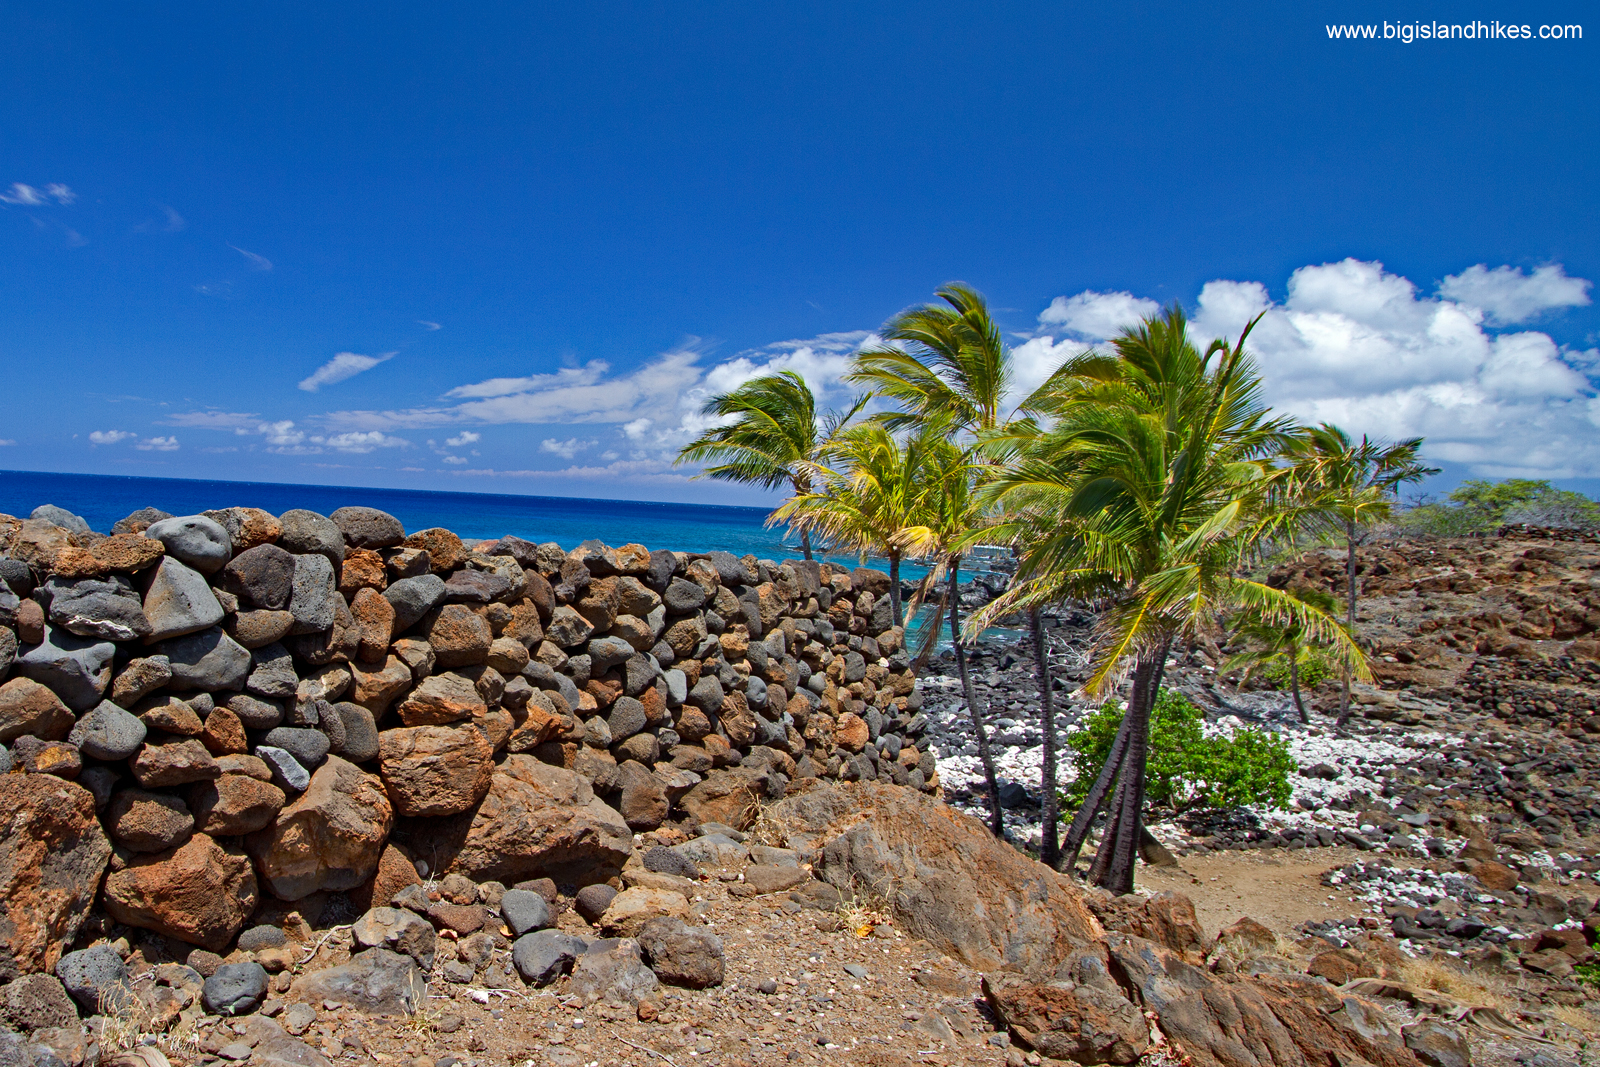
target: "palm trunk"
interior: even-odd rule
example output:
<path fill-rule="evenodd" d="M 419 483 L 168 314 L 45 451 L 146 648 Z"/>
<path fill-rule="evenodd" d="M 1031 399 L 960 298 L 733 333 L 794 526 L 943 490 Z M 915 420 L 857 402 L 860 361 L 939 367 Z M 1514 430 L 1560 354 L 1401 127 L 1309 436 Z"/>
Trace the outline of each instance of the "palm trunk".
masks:
<path fill-rule="evenodd" d="M 1354 522 L 1346 520 L 1347 540 L 1347 629 L 1353 641 L 1356 635 L 1357 587 L 1357 574 L 1355 528 Z M 1342 671 L 1340 713 L 1334 726 L 1339 729 L 1345 727 L 1351 715 L 1351 667 L 1347 661 Z"/>
<path fill-rule="evenodd" d="M 1051 681 L 1046 644 L 1040 611 L 1035 607 L 1030 612 L 1030 626 L 1040 690 L 1040 713 L 1043 739 L 1041 777 L 1042 805 L 1042 831 L 1040 857 L 1042 862 L 1054 869 L 1060 869 L 1061 856 L 1058 840 L 1057 752 Z"/>
<path fill-rule="evenodd" d="M 974 728 L 980 763 L 984 771 L 988 792 L 991 821 L 990 828 L 996 837 L 1004 838 L 1004 829 L 995 768 L 982 715 L 977 706 L 970 680 L 961 633 L 958 587 L 960 557 L 956 557 L 950 562 L 948 579 L 949 599 L 949 615 L 952 631 L 953 651 L 964 696 Z"/>
<path fill-rule="evenodd" d="M 1169 641 L 1163 641 L 1159 646 L 1140 658 L 1136 666 L 1127 714 L 1128 740 L 1111 806 L 1111 815 L 1089 875 L 1091 882 L 1120 896 L 1133 890 L 1135 868 L 1143 836 L 1142 812 L 1145 790 L 1145 774 L 1148 757 L 1151 714 L 1160 689 Z"/>
<path fill-rule="evenodd" d="M 904 623 L 902 609 L 900 573 L 900 555 L 898 551 L 890 550 L 888 554 L 890 586 L 889 592 L 891 608 L 891 625 L 898 627 L 902 627 Z"/>
<path fill-rule="evenodd" d="M 1103 806 L 1127 748 L 1130 724 L 1129 718 L 1125 714 L 1105 761 L 1088 793 L 1075 815 L 1063 844 L 1060 869 L 1070 870 L 1074 867 L 1095 818 Z"/>
<path fill-rule="evenodd" d="M 811 544 L 808 531 L 802 528 L 801 535 L 801 545 L 805 560 L 810 561 L 813 559 Z"/>
<path fill-rule="evenodd" d="M 1289 664 L 1291 687 L 1294 700 L 1301 722 L 1305 724 L 1309 723 L 1309 716 L 1302 699 L 1298 673 L 1297 650 L 1292 649 L 1289 658 Z"/>

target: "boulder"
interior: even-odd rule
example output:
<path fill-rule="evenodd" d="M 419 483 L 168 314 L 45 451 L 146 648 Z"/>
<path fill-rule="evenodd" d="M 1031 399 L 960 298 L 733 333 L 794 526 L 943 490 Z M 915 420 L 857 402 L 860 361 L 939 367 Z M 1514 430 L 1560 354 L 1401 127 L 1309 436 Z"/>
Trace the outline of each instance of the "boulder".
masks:
<path fill-rule="evenodd" d="M 90 534 L 94 532 L 85 519 L 61 507 L 51 504 L 44 504 L 36 507 L 30 514 L 30 518 L 55 525 L 76 534 Z"/>
<path fill-rule="evenodd" d="M 0 806 L 9 816 L 0 826 L 0 978 L 11 980 L 23 973 L 52 970 L 86 918 L 112 851 L 96 817 L 94 797 L 84 788 L 51 776 L 0 775 Z"/>
<path fill-rule="evenodd" d="M 82 711 L 94 707 L 105 693 L 110 681 L 110 664 L 116 650 L 114 643 L 102 639 L 81 637 L 55 625 L 47 625 L 44 629 L 43 640 L 17 657 L 14 666 L 17 673 L 49 688 L 73 711 Z"/>
<path fill-rule="evenodd" d="M 738 766 L 714 771 L 680 798 L 678 806 L 703 822 L 715 822 L 736 827 L 747 826 L 763 800 L 767 799 L 774 783 L 769 764 L 748 767 Z"/>
<path fill-rule="evenodd" d="M 703 928 L 689 927 L 680 918 L 660 917 L 646 923 L 637 937 L 644 958 L 660 981 L 672 985 L 698 989 L 721 985 L 724 979 L 726 966 L 724 945 L 720 937 Z"/>
<path fill-rule="evenodd" d="M 155 642 L 204 630 L 219 623 L 224 618 L 224 610 L 202 574 L 169 555 L 165 557 L 154 571 L 145 589 L 143 614 L 148 620 L 145 637 L 147 642 Z"/>
<path fill-rule="evenodd" d="M 391 655 L 374 663 L 351 663 L 353 683 L 349 696 L 351 702 L 368 710 L 373 716 L 380 716 L 387 711 L 392 702 L 412 688 L 413 674 L 410 668 L 396 656 Z"/>
<path fill-rule="evenodd" d="M 245 649 L 254 650 L 280 641 L 288 635 L 294 623 L 294 616 L 286 610 L 267 610 L 239 611 L 224 629 Z"/>
<path fill-rule="evenodd" d="M 263 744 L 257 746 L 255 755 L 269 768 L 270 781 L 285 793 L 301 794 L 309 787 L 311 779 L 310 772 L 290 753 L 283 749 Z"/>
<path fill-rule="evenodd" d="M 445 589 L 444 580 L 433 573 L 405 578 L 390 583 L 382 594 L 394 608 L 394 630 L 396 634 L 403 633 L 421 620 L 442 602 Z"/>
<path fill-rule="evenodd" d="M 109 697 L 111 701 L 125 708 L 130 708 L 143 698 L 165 686 L 171 679 L 170 664 L 163 655 L 132 659 L 113 681 Z"/>
<path fill-rule="evenodd" d="M 241 774 L 224 774 L 219 778 L 192 786 L 188 794 L 189 807 L 197 829 L 214 837 L 240 836 L 258 831 L 271 824 L 285 803 L 285 792 L 275 785 Z"/>
<path fill-rule="evenodd" d="M 1470 1047 L 1464 1036 L 1456 1026 L 1439 1019 L 1423 1019 L 1402 1028 L 1402 1037 L 1405 1044 L 1421 1062 L 1429 1067 L 1471 1067 Z"/>
<path fill-rule="evenodd" d="M 132 857 L 126 867 L 108 876 L 103 894 L 106 910 L 117 921 L 217 952 L 223 952 L 256 908 L 258 897 L 256 877 L 250 859 L 240 849 L 226 848 L 207 835 L 197 834 L 178 849 Z"/>
<path fill-rule="evenodd" d="M 131 852 L 158 852 L 177 847 L 189 839 L 195 827 L 195 819 L 182 801 L 171 795 L 132 789 L 116 793 L 105 811 L 104 824 L 112 838 Z"/>
<path fill-rule="evenodd" d="M 428 628 L 427 639 L 434 652 L 438 666 L 444 668 L 470 666 L 486 663 L 493 640 L 492 631 L 487 621 L 464 604 L 445 604 Z"/>
<path fill-rule="evenodd" d="M 493 749 L 482 732 L 468 727 L 422 726 L 387 730 L 379 734 L 379 772 L 396 814 L 407 816 L 448 816 L 468 811 L 487 794 L 493 774 Z"/>
<path fill-rule="evenodd" d="M 796 781 L 796 792 L 773 806 L 768 813 L 784 829 L 793 848 L 802 844 L 821 853 L 813 866 L 816 875 L 846 893 L 858 886 L 871 886 L 886 899 L 897 926 L 932 943 L 940 951 L 983 971 L 1002 969 L 1049 976 L 1072 949 L 1097 938 L 1101 928 L 1083 903 L 1081 891 L 1068 879 L 995 839 L 980 822 L 918 792 L 872 782 L 825 784 L 818 778 Z"/>
<path fill-rule="evenodd" d="M 152 523 L 143 530 L 144 537 L 163 544 L 166 555 L 203 574 L 213 574 L 222 568 L 231 558 L 233 551 L 232 539 L 221 524 L 203 515 L 168 517 Z"/>
<path fill-rule="evenodd" d="M 503 895 L 499 906 L 502 918 L 515 936 L 519 937 L 532 931 L 552 925 L 553 917 L 548 903 L 541 894 L 526 890 L 511 889 Z"/>
<path fill-rule="evenodd" d="M 41 973 L 21 976 L 0 989 L 0 1022 L 18 1031 L 29 1033 L 46 1028 L 78 1028 L 79 1022 L 76 1006 L 60 979 L 50 974 Z"/>
<path fill-rule="evenodd" d="M 624 890 L 613 899 L 599 919 L 597 924 L 603 933 L 613 937 L 635 937 L 649 920 L 664 916 L 687 920 L 689 913 L 689 903 L 683 894 L 675 891 L 635 886 Z"/>
<path fill-rule="evenodd" d="M 487 705 L 473 680 L 457 671 L 428 676 L 396 708 L 400 718 L 407 726 L 440 725 L 480 715 L 487 711 Z"/>
<path fill-rule="evenodd" d="M 997 974 L 984 977 L 983 992 L 996 1017 L 1026 1046 L 1049 1058 L 1084 1064 L 1135 1064 L 1150 1045 L 1150 1028 L 1141 1011 L 1128 1000 L 1109 973 L 1103 958 L 1086 952 L 1065 975 L 1049 981 L 1035 982 L 1015 975 Z"/>
<path fill-rule="evenodd" d="M 280 726 L 268 732 L 263 739 L 263 743 L 289 752 L 303 768 L 313 770 L 327 758 L 331 745 L 329 735 L 320 729 Z"/>
<path fill-rule="evenodd" d="M 74 725 L 74 716 L 51 689 L 30 679 L 18 677 L 0 685 L 0 742 L 8 743 L 23 735 L 29 735 L 48 740 L 61 740 L 66 738 Z"/>
<path fill-rule="evenodd" d="M 161 744 L 145 744 L 131 762 L 131 768 L 135 777 L 144 788 L 149 789 L 180 785 L 220 777 L 221 771 L 215 760 L 200 741 L 195 739 L 185 739 Z"/>
<path fill-rule="evenodd" d="M 274 542 L 282 532 L 281 526 L 275 517 L 261 509 L 246 507 L 233 507 L 203 512 L 204 516 L 218 522 L 228 533 L 235 553 L 241 553 L 257 546 Z"/>
<path fill-rule="evenodd" d="M 292 594 L 295 557 L 289 552 L 273 544 L 260 544 L 240 552 L 226 564 L 222 571 L 224 584 L 242 598 L 248 606 L 260 609 L 283 610 L 287 608 Z"/>
<path fill-rule="evenodd" d="M 358 506 L 352 506 L 336 509 L 330 517 L 339 529 L 346 545 L 356 548 L 376 549 L 392 547 L 401 544 L 405 538 L 404 528 L 400 521 L 392 515 L 378 509 Z"/>
<path fill-rule="evenodd" d="M 337 607 L 334 601 L 340 599 L 337 592 L 334 565 L 325 555 L 303 554 L 296 557 L 288 609 L 294 620 L 290 630 L 291 634 L 313 634 L 329 629 L 334 625 Z"/>
<path fill-rule="evenodd" d="M 638 831 L 652 830 L 661 826 L 670 811 L 670 803 L 661 782 L 652 774 L 649 768 L 634 760 L 628 760 L 619 764 L 618 771 L 622 784 L 618 810 L 631 829 Z"/>
<path fill-rule="evenodd" d="M 347 964 L 305 974 L 294 980 L 289 992 L 290 997 L 303 1003 L 340 1006 L 364 1014 L 409 1016 L 425 1006 L 427 994 L 426 977 L 411 957 L 382 948 L 372 948 L 354 955 Z"/>
<path fill-rule="evenodd" d="M 581 957 L 577 958 L 567 988 L 568 995 L 579 997 L 586 1007 L 601 1001 L 616 1002 L 637 1006 L 640 1001 L 655 995 L 659 988 L 657 977 L 643 964 L 639 943 L 631 937 L 593 941 Z"/>
<path fill-rule="evenodd" d="M 259 962 L 249 960 L 222 964 L 203 983 L 201 1001 L 206 1011 L 218 1015 L 240 1015 L 252 1012 L 264 1001 L 268 987 L 268 974 Z"/>
<path fill-rule="evenodd" d="M 251 651 L 252 668 L 245 682 L 245 689 L 253 695 L 271 700 L 282 700 L 295 697 L 298 691 L 299 679 L 290 653 L 282 644 L 274 643 Z"/>
<path fill-rule="evenodd" d="M 383 849 L 376 872 L 371 880 L 350 893 L 351 900 L 359 907 L 373 907 L 386 906 L 394 900 L 396 894 L 410 886 L 418 885 L 421 880 L 413 863 L 404 853 L 391 844 Z"/>
<path fill-rule="evenodd" d="M 575 772 L 540 762 L 529 755 L 511 754 L 495 770 L 487 794 L 476 810 L 427 823 L 430 843 L 440 857 L 439 870 L 467 875 L 477 881 L 495 880 L 510 885 L 528 879 L 548 876 L 559 882 L 582 885 L 609 878 L 619 873 L 632 849 L 632 833 L 618 813 L 595 797 L 590 783 Z"/>
<path fill-rule="evenodd" d="M 377 589 L 363 588 L 357 591 L 351 602 L 350 609 L 359 633 L 359 645 L 358 660 L 369 663 L 383 663 L 393 634 L 395 615 L 393 605 Z"/>
<path fill-rule="evenodd" d="M 336 565 L 342 562 L 345 543 L 341 529 L 332 519 L 305 509 L 292 509 L 277 517 L 282 530 L 277 540 L 278 545 L 292 553 L 319 555 Z"/>
<path fill-rule="evenodd" d="M 147 735 L 147 728 L 141 720 L 122 708 L 108 701 L 103 701 L 74 725 L 68 735 L 68 740 L 91 758 L 108 761 L 117 761 L 129 758 L 139 751 Z"/>
<path fill-rule="evenodd" d="M 585 954 L 588 946 L 582 939 L 555 929 L 543 929 L 519 937 L 513 944 L 512 957 L 514 965 L 525 981 L 538 986 L 548 985 L 570 970 L 576 961 Z"/>
<path fill-rule="evenodd" d="M 454 532 L 441 528 L 429 528 L 409 535 L 402 543 L 407 547 L 419 549 L 428 552 L 434 572 L 447 572 L 458 568 L 467 559 L 468 553 L 460 538 Z"/>
<path fill-rule="evenodd" d="M 102 577 L 114 574 L 132 574 L 143 570 L 159 561 L 164 553 L 163 545 L 134 534 L 120 534 L 96 541 L 87 547 L 64 547 L 56 555 L 52 568 L 57 576 L 65 578 Z"/>
<path fill-rule="evenodd" d="M 48 616 L 51 622 L 79 636 L 124 641 L 136 640 L 150 634 L 152 625 L 142 609 L 137 595 L 112 583 L 89 580 L 77 583 L 75 588 L 59 590 L 50 600 Z"/>
<path fill-rule="evenodd" d="M 381 780 L 337 756 L 332 756 L 315 772 L 303 794 L 282 809 L 272 824 L 245 839 L 268 890 L 284 901 L 298 900 L 320 889 L 339 891 L 355 888 L 372 877 L 393 822 L 393 811 Z"/>
<path fill-rule="evenodd" d="M 102 943 L 91 947 L 62 955 L 52 968 L 70 996 L 90 1014 L 97 1014 L 125 1003 L 131 995 L 130 975 L 124 961 L 110 944 Z"/>
<path fill-rule="evenodd" d="M 432 968 L 436 952 L 437 936 L 431 924 L 412 911 L 383 906 L 371 909 L 358 920 L 352 928 L 352 934 L 357 944 L 363 948 L 383 948 L 412 957 L 425 972 Z"/>
<path fill-rule="evenodd" d="M 163 642 L 159 647 L 160 653 L 167 657 L 172 673 L 171 688 L 178 691 L 201 690 L 211 692 L 242 690 L 250 672 L 251 654 L 218 627 L 212 628 Z"/>
<path fill-rule="evenodd" d="M 335 753 L 354 763 L 362 763 L 377 758 L 380 748 L 380 742 L 373 712 L 358 704 L 349 702 L 340 702 L 332 705 L 333 713 L 338 717 L 343 728 L 343 739 L 332 748 Z"/>

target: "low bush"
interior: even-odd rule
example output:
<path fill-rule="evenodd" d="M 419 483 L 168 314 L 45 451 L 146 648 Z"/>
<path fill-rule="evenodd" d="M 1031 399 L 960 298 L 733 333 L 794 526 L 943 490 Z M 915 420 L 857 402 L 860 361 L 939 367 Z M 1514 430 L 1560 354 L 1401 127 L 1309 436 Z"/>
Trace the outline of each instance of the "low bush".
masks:
<path fill-rule="evenodd" d="M 1237 730 L 1233 736 L 1204 736 L 1201 712 L 1179 692 L 1163 689 L 1152 712 L 1149 756 L 1146 769 L 1146 798 L 1151 804 L 1180 812 L 1203 807 L 1232 807 L 1250 804 L 1287 805 L 1291 794 L 1289 775 L 1297 768 L 1284 737 L 1251 728 Z M 1066 740 L 1077 775 L 1062 798 L 1070 808 L 1080 804 L 1109 753 L 1125 709 L 1119 704 L 1109 703 L 1089 715 L 1081 728 Z"/>

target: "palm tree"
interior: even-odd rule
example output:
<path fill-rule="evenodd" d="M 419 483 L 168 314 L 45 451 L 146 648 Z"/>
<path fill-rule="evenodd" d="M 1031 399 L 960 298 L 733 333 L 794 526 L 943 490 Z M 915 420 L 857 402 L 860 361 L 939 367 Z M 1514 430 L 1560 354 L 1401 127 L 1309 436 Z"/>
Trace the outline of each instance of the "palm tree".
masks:
<path fill-rule="evenodd" d="M 1254 365 L 1242 350 L 1248 327 L 1235 345 L 1215 340 L 1202 355 L 1188 339 L 1186 317 L 1175 307 L 1130 329 L 1112 342 L 1116 356 L 1088 354 L 1067 363 L 1054 377 L 1056 424 L 997 479 L 998 497 L 1021 504 L 1006 535 L 1024 546 L 1017 583 L 969 623 L 969 629 L 1012 611 L 1069 596 L 1107 604 L 1099 625 L 1095 661 L 1085 690 L 1103 696 L 1131 666 L 1131 692 L 1113 749 L 1070 827 L 1064 849 L 1070 867 L 1101 807 L 1110 801 L 1110 816 L 1089 878 L 1113 892 L 1130 892 L 1143 827 L 1142 808 L 1151 711 L 1159 692 L 1172 642 L 1195 636 L 1231 609 L 1250 608 L 1272 622 L 1298 622 L 1310 639 L 1327 641 L 1341 657 L 1360 658 L 1336 620 L 1280 590 L 1236 575 L 1283 521 L 1274 508 L 1272 464 L 1290 432 L 1288 422 L 1269 418 Z"/>
<path fill-rule="evenodd" d="M 824 454 L 828 465 L 815 464 L 812 471 L 813 490 L 797 494 L 773 512 L 768 524 L 786 522 L 805 537 L 814 532 L 827 545 L 864 554 L 880 550 L 888 560 L 891 625 L 904 626 L 899 567 L 906 553 L 904 530 L 916 523 L 919 498 L 923 491 L 925 438 L 913 435 L 904 444 L 881 422 L 871 421 L 844 429 L 834 439 Z"/>
<path fill-rule="evenodd" d="M 974 476 L 981 481 L 1039 430 L 1032 414 L 1040 395 L 1037 391 L 1009 409 L 1015 372 L 1011 355 L 981 293 L 965 283 L 950 282 L 935 292 L 944 304 L 927 304 L 905 310 L 888 322 L 880 333 L 891 344 L 861 351 L 846 379 L 898 404 L 902 410 L 876 417 L 890 427 L 916 426 L 921 431 L 963 437 L 983 465 L 974 468 Z M 1055 858 L 1056 827 L 1055 772 L 1055 729 L 1049 668 L 1038 605 L 1029 609 L 1040 695 L 1040 712 L 1045 751 L 1041 777 L 1044 795 L 1043 855 L 1047 863 Z M 952 632 L 959 669 L 964 673 L 963 633 Z M 948 595 L 953 613 L 957 611 L 953 582 Z M 968 693 L 968 702 L 976 721 L 979 714 Z M 993 769 L 985 766 L 994 789 Z M 959 571 L 959 553 L 951 573 Z M 1002 833 L 996 816 L 995 833 Z"/>
<path fill-rule="evenodd" d="M 799 374 L 787 370 L 754 378 L 728 393 L 715 395 L 706 402 L 701 413 L 729 421 L 705 431 L 681 450 L 675 464 L 716 462 L 702 473 L 710 478 L 754 485 L 770 490 L 787 487 L 797 494 L 810 492 L 818 458 L 838 432 L 865 404 L 862 397 L 843 413 L 828 412 L 819 419 L 815 396 Z M 813 559 L 808 532 L 801 530 L 801 546 L 806 560 Z"/>
<path fill-rule="evenodd" d="M 1346 625 L 1352 636 L 1355 632 L 1359 586 L 1357 555 L 1361 529 L 1390 518 L 1399 486 L 1439 473 L 1441 469 L 1428 466 L 1419 459 L 1423 438 L 1413 438 L 1389 444 L 1363 436 L 1358 443 L 1336 425 L 1327 423 L 1303 429 L 1285 451 L 1290 464 L 1285 483 L 1306 516 L 1343 536 L 1347 550 L 1346 573 L 1347 596 Z M 1347 669 L 1342 676 L 1340 713 L 1335 726 L 1342 728 L 1350 718 L 1350 675 Z"/>
<path fill-rule="evenodd" d="M 1302 699 L 1299 670 L 1301 661 L 1307 656 L 1315 653 L 1319 647 L 1316 643 L 1307 641 L 1303 626 L 1295 620 L 1285 624 L 1250 613 L 1235 629 L 1236 635 L 1245 639 L 1249 647 L 1229 659 L 1223 667 L 1224 672 L 1244 668 L 1240 681 L 1241 686 L 1256 670 L 1267 668 L 1281 658 L 1287 662 L 1292 696 L 1302 724 L 1311 721 Z M 1320 589 L 1304 588 L 1289 591 L 1294 597 L 1331 616 L 1337 608 L 1332 595 Z"/>

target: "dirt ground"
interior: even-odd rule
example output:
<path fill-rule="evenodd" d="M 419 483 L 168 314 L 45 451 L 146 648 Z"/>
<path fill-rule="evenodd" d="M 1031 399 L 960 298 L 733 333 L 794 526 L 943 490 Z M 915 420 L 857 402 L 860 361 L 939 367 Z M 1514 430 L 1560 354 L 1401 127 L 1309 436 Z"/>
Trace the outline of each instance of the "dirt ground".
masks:
<path fill-rule="evenodd" d="M 1251 917 L 1284 937 L 1293 938 L 1296 927 L 1309 920 L 1337 919 L 1364 914 L 1364 906 L 1344 892 L 1319 884 L 1323 872 L 1369 856 L 1348 848 L 1321 848 L 1301 851 L 1275 850 L 1225 852 L 1183 857 L 1178 868 L 1141 866 L 1138 873 L 1139 887 L 1152 893 L 1170 890 L 1185 894 L 1194 902 L 1199 920 L 1211 935 L 1244 917 Z"/>

